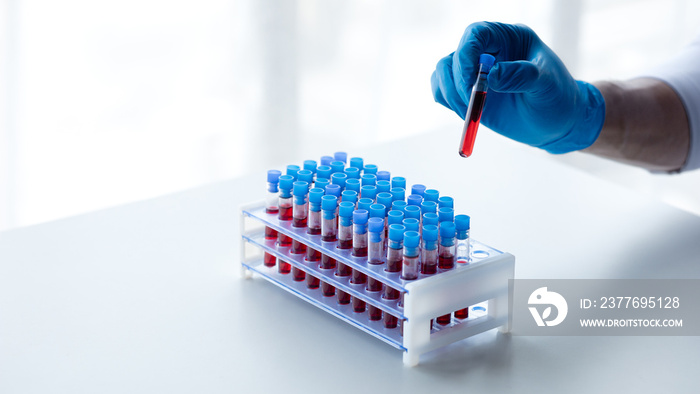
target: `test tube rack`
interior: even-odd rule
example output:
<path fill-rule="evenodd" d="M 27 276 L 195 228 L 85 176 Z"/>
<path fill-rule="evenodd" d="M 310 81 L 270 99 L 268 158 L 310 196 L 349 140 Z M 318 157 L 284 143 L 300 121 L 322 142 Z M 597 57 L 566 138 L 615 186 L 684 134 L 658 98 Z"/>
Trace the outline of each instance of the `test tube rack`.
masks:
<path fill-rule="evenodd" d="M 404 366 L 418 365 L 420 355 L 483 332 L 497 328 L 502 332 L 510 332 L 510 324 L 508 283 L 514 276 L 514 256 L 471 239 L 471 260 L 468 264 L 456 263 L 454 269 L 428 276 L 421 274 L 417 280 L 402 280 L 399 273 L 386 272 L 383 265 L 369 265 L 366 257 L 353 257 L 349 250 L 338 249 L 335 242 L 322 242 L 320 235 L 308 235 L 305 228 L 293 228 L 290 221 L 279 221 L 276 214 L 266 214 L 264 202 L 241 207 L 240 227 L 242 236 L 241 253 L 241 273 L 244 278 L 251 278 L 254 273 L 289 292 L 373 336 L 388 344 L 404 351 L 403 358 Z M 303 254 L 292 254 L 289 247 L 279 247 L 274 240 L 265 240 L 263 229 L 267 226 L 311 247 L 402 292 L 403 296 L 403 307 L 395 300 L 384 300 L 379 292 L 367 292 L 363 284 L 351 284 L 348 277 L 337 277 L 333 270 L 320 269 L 317 262 L 309 263 Z M 274 267 L 265 267 L 262 254 L 266 252 L 321 280 L 398 318 L 402 326 L 392 329 L 385 328 L 381 321 L 370 321 L 365 313 L 356 313 L 350 305 L 340 305 L 334 297 L 324 297 L 319 289 L 308 289 L 304 281 L 295 282 L 290 274 L 282 274 Z M 455 318 L 447 326 L 431 325 L 432 319 L 466 307 L 470 305 L 469 318 L 462 320 Z"/>

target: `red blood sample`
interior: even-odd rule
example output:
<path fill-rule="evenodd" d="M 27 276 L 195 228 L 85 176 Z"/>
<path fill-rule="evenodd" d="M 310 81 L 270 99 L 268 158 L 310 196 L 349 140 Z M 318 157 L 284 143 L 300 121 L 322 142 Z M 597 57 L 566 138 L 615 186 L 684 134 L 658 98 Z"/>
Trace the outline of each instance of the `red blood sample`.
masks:
<path fill-rule="evenodd" d="M 288 263 L 282 260 L 280 260 L 278 266 L 278 272 L 282 274 L 289 274 L 291 271 L 291 265 Z"/>
<path fill-rule="evenodd" d="M 277 231 L 275 229 L 266 226 L 265 229 L 265 239 L 268 240 L 276 239 L 278 235 Z"/>
<path fill-rule="evenodd" d="M 274 207 L 266 207 L 266 213 L 269 214 L 277 214 L 279 210 L 277 206 L 272 206 Z"/>
<path fill-rule="evenodd" d="M 315 228 L 309 227 L 307 230 L 307 234 L 314 235 L 322 234 L 321 233 L 321 228 Z"/>
<path fill-rule="evenodd" d="M 338 303 L 342 305 L 345 305 L 350 303 L 351 302 L 351 298 L 350 294 L 340 290 L 337 290 L 337 295 Z"/>
<path fill-rule="evenodd" d="M 306 280 L 307 288 L 312 289 L 318 289 L 320 286 L 320 282 L 319 278 L 317 278 L 309 274 L 306 276 Z"/>
<path fill-rule="evenodd" d="M 438 259 L 438 267 L 441 269 L 450 269 L 454 268 L 454 256 L 450 254 L 451 255 L 440 255 Z"/>
<path fill-rule="evenodd" d="M 323 235 L 321 239 L 325 242 L 335 242 L 337 239 L 335 234 L 329 234 L 327 235 Z"/>
<path fill-rule="evenodd" d="M 353 255 L 357 257 L 367 257 L 368 253 L 368 248 L 366 245 L 365 247 L 353 248 Z"/>
<path fill-rule="evenodd" d="M 469 308 L 465 308 L 455 311 L 454 314 L 455 318 L 462 319 L 467 319 L 468 317 Z"/>
<path fill-rule="evenodd" d="M 474 91 L 469 104 L 469 108 L 467 112 L 468 120 L 467 126 L 463 132 L 462 140 L 459 152 L 460 156 L 464 157 L 468 157 L 472 154 L 476 136 L 483 108 L 485 102 L 486 92 Z"/>
<path fill-rule="evenodd" d="M 278 241 L 279 245 L 283 247 L 290 246 L 292 242 L 292 238 L 282 233 L 279 233 L 278 236 Z"/>
<path fill-rule="evenodd" d="M 360 313 L 364 312 L 366 308 L 366 304 L 364 300 L 354 297 L 352 299 L 352 304 L 354 312 L 359 313 Z"/>
<path fill-rule="evenodd" d="M 269 253 L 265 252 L 264 255 L 264 266 L 269 267 L 274 267 L 276 263 L 276 257 L 273 255 Z"/>
<path fill-rule="evenodd" d="M 352 239 L 347 239 L 345 240 L 338 240 L 338 248 L 341 249 L 351 249 L 352 247 Z"/>
<path fill-rule="evenodd" d="M 360 271 L 353 269 L 352 272 L 352 277 L 350 281 L 353 284 L 362 284 L 366 282 L 367 280 L 367 275 L 363 273 Z"/>
<path fill-rule="evenodd" d="M 320 268 L 323 269 L 334 269 L 336 266 L 336 260 L 328 256 L 329 255 L 322 254 L 321 259 Z"/>
<path fill-rule="evenodd" d="M 303 243 L 294 239 L 292 239 L 291 248 L 291 250 L 290 250 L 292 254 L 304 254 L 306 251 L 306 245 Z"/>
<path fill-rule="evenodd" d="M 368 316 L 371 321 L 377 321 L 382 319 L 382 313 L 383 313 L 381 309 L 371 305 L 367 305 Z"/>
<path fill-rule="evenodd" d="M 292 220 L 292 226 L 295 227 L 299 228 L 300 227 L 306 227 L 307 225 L 307 219 L 306 217 L 302 218 L 298 218 L 294 217 Z"/>
<path fill-rule="evenodd" d="M 305 272 L 300 269 L 296 267 L 292 267 L 292 270 L 293 280 L 298 282 L 306 280 L 305 279 Z"/>
<path fill-rule="evenodd" d="M 400 291 L 395 289 L 390 286 L 386 285 L 384 288 L 383 298 L 389 300 L 393 300 L 398 299 L 400 295 Z"/>
<path fill-rule="evenodd" d="M 384 327 L 388 329 L 392 329 L 397 327 L 398 319 L 398 318 L 390 314 L 385 312 L 384 315 Z"/>
<path fill-rule="evenodd" d="M 321 283 L 321 289 L 323 296 L 327 297 L 331 297 L 335 295 L 335 287 L 324 281 L 322 282 Z"/>
<path fill-rule="evenodd" d="M 436 320 L 437 323 L 441 325 L 446 325 L 450 324 L 451 320 L 451 314 L 447 314 L 445 315 L 439 316 Z"/>
<path fill-rule="evenodd" d="M 321 252 L 310 247 L 307 247 L 306 252 L 306 260 L 310 262 L 312 262 L 319 261 L 321 258 Z"/>
<path fill-rule="evenodd" d="M 421 271 L 423 274 L 430 275 L 435 274 L 437 271 L 437 264 L 431 263 L 433 264 L 425 264 L 425 263 L 421 265 Z"/>
<path fill-rule="evenodd" d="M 369 291 L 381 291 L 383 287 L 383 283 L 380 281 L 372 277 L 368 277 L 366 290 Z"/>
<path fill-rule="evenodd" d="M 338 261 L 337 266 L 336 275 L 342 277 L 350 276 L 352 273 L 352 268 L 349 266 L 339 262 Z"/>
<path fill-rule="evenodd" d="M 283 206 L 279 207 L 279 217 L 278 215 L 279 220 L 286 221 L 292 220 L 293 216 L 293 210 L 292 205 L 287 206 Z"/>
<path fill-rule="evenodd" d="M 391 256 L 389 256 L 393 258 L 388 259 L 387 260 L 387 265 L 385 269 L 388 272 L 400 272 L 402 267 L 403 258 L 399 254 L 398 258 L 394 258 Z"/>

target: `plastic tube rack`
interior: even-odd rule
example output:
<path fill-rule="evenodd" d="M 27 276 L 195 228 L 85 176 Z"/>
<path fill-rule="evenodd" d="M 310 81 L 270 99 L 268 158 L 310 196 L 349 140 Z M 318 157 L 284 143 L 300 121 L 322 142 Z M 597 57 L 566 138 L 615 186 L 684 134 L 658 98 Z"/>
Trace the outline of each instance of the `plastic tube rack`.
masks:
<path fill-rule="evenodd" d="M 400 273 L 389 273 L 383 270 L 385 265 L 368 265 L 366 257 L 353 257 L 349 250 L 338 249 L 335 242 L 322 242 L 319 235 L 306 235 L 306 228 L 293 228 L 290 221 L 279 221 L 276 214 L 266 214 L 263 202 L 242 207 L 240 224 L 242 237 L 241 251 L 242 277 L 251 278 L 254 272 L 280 287 L 354 326 L 395 347 L 404 351 L 403 361 L 406 366 L 418 365 L 420 355 L 471 336 L 496 328 L 507 333 L 510 329 L 508 281 L 514 277 L 514 256 L 497 250 L 471 239 L 471 262 L 467 264 L 456 263 L 454 269 L 428 276 L 421 274 L 417 280 L 408 281 L 400 279 Z M 399 306 L 397 300 L 386 300 L 381 297 L 381 292 L 367 292 L 364 284 L 351 284 L 348 277 L 337 277 L 333 271 L 319 268 L 318 262 L 307 262 L 303 254 L 292 254 L 289 247 L 277 247 L 275 240 L 266 240 L 264 236 L 264 226 L 270 227 L 311 247 L 404 293 L 403 307 Z M 276 267 L 263 266 L 263 252 L 267 252 L 304 271 L 365 302 L 397 317 L 403 326 L 392 329 L 384 328 L 382 321 L 370 321 L 366 313 L 355 313 L 351 305 L 340 305 L 334 297 L 324 297 L 319 289 L 308 289 L 304 281 L 294 282 L 291 274 L 279 274 Z M 432 319 L 466 307 L 470 305 L 469 318 L 463 320 L 452 318 L 452 322 L 447 326 L 431 325 Z"/>

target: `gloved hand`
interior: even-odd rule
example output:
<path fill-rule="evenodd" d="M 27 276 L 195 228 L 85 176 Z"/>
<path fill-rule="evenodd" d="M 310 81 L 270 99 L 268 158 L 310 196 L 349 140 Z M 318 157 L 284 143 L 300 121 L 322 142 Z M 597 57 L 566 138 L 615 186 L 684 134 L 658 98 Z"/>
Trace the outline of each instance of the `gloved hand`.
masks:
<path fill-rule="evenodd" d="M 431 79 L 433 94 L 436 101 L 452 110 L 464 119 L 472 87 L 478 71 L 478 60 L 481 53 L 489 53 L 496 57 L 496 62 L 488 77 L 489 87 L 481 121 L 487 127 L 511 139 L 544 149 L 551 153 L 565 153 L 586 148 L 595 142 L 602 128 L 605 116 L 605 103 L 599 90 L 591 84 L 574 80 L 562 62 L 552 50 L 527 26 L 485 22 L 478 22 L 468 26 L 456 51 L 439 61 Z"/>

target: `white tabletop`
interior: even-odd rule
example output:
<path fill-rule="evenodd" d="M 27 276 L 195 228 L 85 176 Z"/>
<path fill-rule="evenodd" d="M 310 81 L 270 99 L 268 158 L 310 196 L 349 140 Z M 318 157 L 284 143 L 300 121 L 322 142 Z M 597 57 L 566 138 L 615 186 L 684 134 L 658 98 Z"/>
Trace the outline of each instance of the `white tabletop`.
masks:
<path fill-rule="evenodd" d="M 62 220 L 0 233 L 0 393 L 91 392 L 170 393 L 269 392 L 497 392 L 698 392 L 699 337 L 528 337 L 487 332 L 424 356 L 417 368 L 404 368 L 401 352 L 260 279 L 238 279 L 238 206 L 263 198 L 264 169 L 259 174 Z M 516 256 L 516 278 L 700 278 L 700 219 L 549 159 L 546 154 L 481 130 L 473 158 L 463 160 L 456 155 L 458 130 L 426 134 L 350 153 L 407 178 L 409 183 L 423 183 L 455 198 L 456 211 L 472 215 L 472 237 Z"/>

